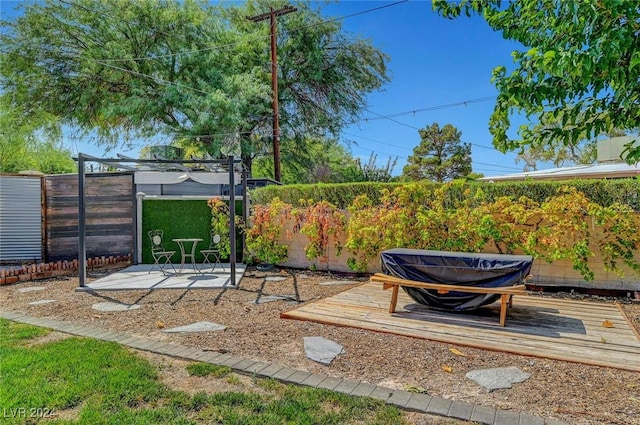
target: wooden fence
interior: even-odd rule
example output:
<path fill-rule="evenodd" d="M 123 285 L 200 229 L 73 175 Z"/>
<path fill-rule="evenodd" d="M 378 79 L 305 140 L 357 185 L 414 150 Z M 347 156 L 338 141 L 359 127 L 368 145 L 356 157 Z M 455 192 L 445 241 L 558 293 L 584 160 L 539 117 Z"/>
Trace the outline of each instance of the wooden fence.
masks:
<path fill-rule="evenodd" d="M 133 175 L 129 173 L 89 174 L 85 178 L 86 243 L 87 257 L 118 256 L 129 256 L 133 254 L 135 230 L 134 191 Z M 45 198 L 43 216 L 45 222 L 44 227 L 45 258 L 47 262 L 74 259 L 78 259 L 78 174 L 52 175 L 45 178 Z"/>

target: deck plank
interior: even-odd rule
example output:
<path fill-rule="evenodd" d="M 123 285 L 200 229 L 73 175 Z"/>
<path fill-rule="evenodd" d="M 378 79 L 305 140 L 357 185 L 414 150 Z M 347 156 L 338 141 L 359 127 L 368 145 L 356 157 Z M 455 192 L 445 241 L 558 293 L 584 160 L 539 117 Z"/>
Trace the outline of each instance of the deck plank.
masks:
<path fill-rule="evenodd" d="M 399 292 L 398 307 L 395 313 L 388 313 L 391 291 L 384 291 L 380 283 L 368 282 L 325 299 L 305 304 L 293 310 L 282 313 L 282 318 L 312 321 L 339 326 L 345 326 L 497 351 L 615 368 L 640 372 L 640 340 L 616 304 L 612 303 L 591 302 L 523 295 L 514 296 L 514 307 L 508 311 L 506 327 L 499 327 L 499 302 L 470 312 L 439 311 L 416 303 L 403 291 Z M 614 325 L 610 328 L 603 326 L 605 319 Z"/>

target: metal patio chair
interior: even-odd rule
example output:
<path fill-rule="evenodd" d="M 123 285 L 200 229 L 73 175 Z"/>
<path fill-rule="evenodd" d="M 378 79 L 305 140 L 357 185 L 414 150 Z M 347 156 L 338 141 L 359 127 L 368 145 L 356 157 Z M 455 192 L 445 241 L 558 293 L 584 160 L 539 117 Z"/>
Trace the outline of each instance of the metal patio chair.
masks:
<path fill-rule="evenodd" d="M 212 229 L 210 236 L 210 244 L 208 248 L 200 251 L 204 258 L 200 269 L 201 273 L 207 263 L 212 266 L 212 270 L 215 270 L 216 265 L 220 265 L 223 271 L 226 271 L 220 260 L 220 246 L 221 239 L 220 235 L 216 233 Z"/>
<path fill-rule="evenodd" d="M 148 234 L 151 241 L 151 252 L 154 259 L 154 263 L 149 270 L 149 274 L 153 270 L 154 266 L 158 265 L 160 271 L 165 274 L 165 269 L 168 264 L 171 267 L 175 273 L 176 271 L 171 261 L 171 257 L 177 252 L 175 251 L 165 250 L 163 243 L 163 231 L 158 229 L 149 230 Z"/>

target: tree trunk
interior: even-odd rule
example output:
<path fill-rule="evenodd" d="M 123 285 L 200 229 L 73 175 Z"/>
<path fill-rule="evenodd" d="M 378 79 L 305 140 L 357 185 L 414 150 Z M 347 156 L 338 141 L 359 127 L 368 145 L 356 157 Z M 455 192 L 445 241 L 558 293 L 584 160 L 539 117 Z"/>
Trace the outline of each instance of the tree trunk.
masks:
<path fill-rule="evenodd" d="M 252 177 L 252 161 L 253 159 L 251 155 L 247 153 L 243 153 L 241 154 L 242 164 L 247 173 L 248 178 Z"/>

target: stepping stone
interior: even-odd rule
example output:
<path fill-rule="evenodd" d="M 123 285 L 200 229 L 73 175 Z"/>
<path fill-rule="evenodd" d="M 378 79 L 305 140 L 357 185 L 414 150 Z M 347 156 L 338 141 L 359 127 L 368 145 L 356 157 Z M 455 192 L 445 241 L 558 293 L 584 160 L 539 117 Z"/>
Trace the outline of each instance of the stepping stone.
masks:
<path fill-rule="evenodd" d="M 36 286 L 32 287 L 19 288 L 18 291 L 18 292 L 25 293 L 36 291 L 38 291 L 46 289 L 45 287 L 39 287 Z"/>
<path fill-rule="evenodd" d="M 248 303 L 253 304 L 261 304 L 265 303 L 285 300 L 286 301 L 295 301 L 295 296 L 293 295 L 287 295 L 277 296 L 273 295 L 275 296 L 264 296 L 257 299 Z"/>
<path fill-rule="evenodd" d="M 510 389 L 514 383 L 519 383 L 523 382 L 529 378 L 530 374 L 524 372 L 514 366 L 510 366 L 510 367 L 485 369 L 470 371 L 465 376 L 490 391 L 498 389 Z"/>
<path fill-rule="evenodd" d="M 341 345 L 322 337 L 304 337 L 304 347 L 306 356 L 310 359 L 325 365 L 330 365 L 333 360 L 340 354 L 344 354 L 344 349 Z"/>
<path fill-rule="evenodd" d="M 264 280 L 273 282 L 282 281 L 288 279 L 288 277 L 278 276 L 269 276 L 264 278 L 266 279 Z"/>
<path fill-rule="evenodd" d="M 139 309 L 142 306 L 135 304 L 128 304 L 112 302 L 104 302 L 100 303 L 92 304 L 92 308 L 99 311 L 108 312 L 126 311 Z"/>
<path fill-rule="evenodd" d="M 218 331 L 226 329 L 226 326 L 219 324 L 211 322 L 205 321 L 198 322 L 187 325 L 171 328 L 163 330 L 163 332 L 172 333 L 202 332 L 214 331 Z"/>
<path fill-rule="evenodd" d="M 332 281 L 328 281 L 319 283 L 320 286 L 324 286 L 343 285 L 350 285 L 359 283 L 361 283 L 356 281 L 342 280 L 334 280 Z"/>
<path fill-rule="evenodd" d="M 29 305 L 33 305 L 33 306 L 46 304 L 55 302 L 58 300 L 46 299 L 44 300 L 36 301 L 28 303 Z"/>

